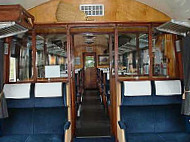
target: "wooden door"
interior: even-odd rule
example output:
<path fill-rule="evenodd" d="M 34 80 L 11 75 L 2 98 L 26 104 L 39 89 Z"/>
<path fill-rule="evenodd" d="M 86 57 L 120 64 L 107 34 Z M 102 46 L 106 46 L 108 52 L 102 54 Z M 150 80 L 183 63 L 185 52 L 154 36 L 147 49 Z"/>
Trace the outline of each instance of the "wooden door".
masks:
<path fill-rule="evenodd" d="M 96 62 L 96 53 L 85 53 L 83 54 L 84 60 L 84 77 L 85 77 L 84 81 L 85 89 L 96 89 L 97 87 L 97 77 Z"/>

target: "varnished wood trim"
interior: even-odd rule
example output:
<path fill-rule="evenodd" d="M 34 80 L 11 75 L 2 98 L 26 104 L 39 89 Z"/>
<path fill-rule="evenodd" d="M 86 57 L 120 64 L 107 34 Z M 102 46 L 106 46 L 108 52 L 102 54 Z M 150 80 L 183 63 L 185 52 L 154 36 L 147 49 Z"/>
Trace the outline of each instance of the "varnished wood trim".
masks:
<path fill-rule="evenodd" d="M 72 101 L 71 99 L 72 111 L 72 117 L 73 123 L 72 134 L 73 138 L 75 136 L 76 126 L 76 105 L 75 107 L 76 102 L 76 98 L 75 95 L 76 97 L 75 82 L 75 72 L 74 57 L 74 36 L 72 36 L 74 35 L 70 36 L 70 41 L 71 55 L 70 54 L 71 58 L 71 62 L 72 78 L 71 86 L 72 88 L 71 97 Z"/>
<path fill-rule="evenodd" d="M 117 100 L 117 89 L 118 75 L 118 47 L 119 49 L 118 44 L 119 46 L 118 41 L 119 43 L 118 38 L 118 29 L 116 25 L 115 30 L 115 34 L 114 32 L 115 40 L 114 50 L 115 52 L 114 51 L 115 57 L 115 69 L 114 67 L 115 71 L 115 79 L 113 80 L 115 85 L 115 88 L 113 92 L 113 101 L 116 100 Z M 113 104 L 113 111 L 112 109 L 113 113 L 113 124 L 114 124 L 113 126 L 115 130 L 113 131 L 115 131 L 116 141 L 118 141 L 117 134 L 118 133 L 117 130 L 117 101 L 114 103 Z"/>
<path fill-rule="evenodd" d="M 114 52 L 115 50 L 114 54 L 115 52 L 115 78 L 117 83 L 118 75 L 118 30 L 116 25 L 115 30 L 114 36 L 116 37 L 114 37 L 115 39 Z"/>
<path fill-rule="evenodd" d="M 152 42 L 152 25 L 150 25 L 149 28 L 149 33 L 148 37 L 149 41 L 149 55 L 150 61 L 149 70 L 149 74 L 150 80 L 153 76 L 153 56 L 152 49 L 153 51 Z"/>
<path fill-rule="evenodd" d="M 65 27 L 69 26 L 69 28 L 78 27 L 86 27 L 93 26 L 97 27 L 102 26 L 113 26 L 113 27 L 117 24 L 119 26 L 124 26 L 128 25 L 132 26 L 130 25 L 137 26 L 148 26 L 152 24 L 156 25 L 157 26 L 158 26 L 164 23 L 165 22 L 101 22 L 91 21 L 88 21 L 84 22 L 79 22 L 71 23 L 73 22 L 69 23 L 35 23 L 34 27 L 36 28 L 43 27 L 49 27 L 47 28 L 56 27 L 63 27 L 67 28 Z"/>
<path fill-rule="evenodd" d="M 34 29 L 32 32 L 32 59 L 33 73 L 33 81 L 36 82 L 37 80 L 37 75 L 38 77 L 37 73 L 36 58 L 36 51 L 37 53 L 36 46 L 36 34 Z"/>
<path fill-rule="evenodd" d="M 8 84 L 15 84 L 28 83 L 45 83 L 58 82 L 62 82 L 67 83 L 68 81 L 68 79 L 66 78 L 53 78 L 49 80 L 44 78 L 42 79 L 37 79 L 37 81 L 33 81 L 33 79 L 26 80 L 14 82 L 8 82 Z"/>
<path fill-rule="evenodd" d="M 150 81 L 163 80 L 182 80 L 179 78 L 173 78 L 159 77 L 151 77 L 153 78 L 147 77 L 140 77 L 137 79 L 138 78 L 134 78 L 130 77 L 132 78 L 128 77 L 120 77 L 119 76 L 118 81 L 122 82 L 123 81 Z"/>

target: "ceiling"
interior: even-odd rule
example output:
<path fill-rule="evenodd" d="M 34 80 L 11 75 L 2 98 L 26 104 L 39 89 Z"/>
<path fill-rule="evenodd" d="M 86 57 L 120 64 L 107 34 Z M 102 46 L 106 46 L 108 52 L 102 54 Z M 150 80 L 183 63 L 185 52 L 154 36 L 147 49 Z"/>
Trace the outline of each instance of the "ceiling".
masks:
<path fill-rule="evenodd" d="M 2 5 L 6 5 L 7 3 L 7 5 L 12 4 L 18 4 L 22 5 L 25 9 L 29 9 L 39 5 L 45 2 L 50 1 L 48 0 L 0 0 L 0 4 Z"/>
<path fill-rule="evenodd" d="M 138 1 L 148 5 L 160 11 L 161 11 L 169 16 L 173 19 L 182 20 L 186 20 L 190 18 L 190 10 L 189 6 L 190 4 L 190 0 L 136 0 Z M 50 0 L 0 0 L 0 3 L 3 4 L 21 4 L 24 8 L 29 9 L 41 4 Z"/>
<path fill-rule="evenodd" d="M 190 0 L 136 0 L 142 3 L 146 4 L 160 11 L 161 11 L 169 16 L 173 19 L 180 20 L 186 20 L 190 18 Z"/>

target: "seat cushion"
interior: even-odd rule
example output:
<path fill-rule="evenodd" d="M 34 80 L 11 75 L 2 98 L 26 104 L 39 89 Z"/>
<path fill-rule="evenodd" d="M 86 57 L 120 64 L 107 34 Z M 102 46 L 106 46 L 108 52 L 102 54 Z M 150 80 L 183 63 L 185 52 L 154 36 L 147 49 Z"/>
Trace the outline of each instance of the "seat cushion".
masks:
<path fill-rule="evenodd" d="M 159 136 L 161 136 L 165 141 L 166 142 L 190 142 L 190 133 L 160 133 Z"/>
<path fill-rule="evenodd" d="M 127 134 L 127 133 L 125 134 L 127 139 L 125 140 L 128 142 L 190 142 L 190 133 L 143 133 Z"/>
<path fill-rule="evenodd" d="M 67 118 L 67 108 L 59 107 L 61 108 L 36 108 L 34 114 L 34 134 L 63 134 L 64 132 L 63 133 L 64 127 L 65 122 L 66 124 Z"/>
<path fill-rule="evenodd" d="M 166 105 L 164 106 L 154 106 L 155 116 L 155 132 L 158 133 L 162 133 L 185 132 L 186 128 L 185 124 L 185 120 L 184 117 L 181 116 L 181 105 Z"/>
<path fill-rule="evenodd" d="M 126 134 L 127 139 L 125 140 L 128 142 L 165 142 L 164 139 L 157 134 L 151 133 L 136 133 L 134 134 Z"/>
<path fill-rule="evenodd" d="M 125 107 L 121 106 L 121 120 L 126 123 L 127 128 L 127 132 L 130 133 L 154 133 L 155 127 L 155 118 L 154 120 L 155 113 L 153 107 L 154 106 L 142 106 L 144 107 L 133 106 Z"/>
<path fill-rule="evenodd" d="M 62 140 L 65 138 L 61 135 L 5 135 L 7 136 L 0 137 L 0 142 L 63 142 Z"/>
<path fill-rule="evenodd" d="M 26 142 L 27 139 L 29 135 L 8 135 L 0 137 L 0 142 Z"/>
<path fill-rule="evenodd" d="M 34 133 L 33 132 L 33 112 L 34 110 L 29 108 L 25 109 L 23 108 L 21 109 L 9 109 L 9 117 L 3 120 L 3 124 L 2 129 L 3 134 L 8 135 L 16 135 L 23 134 L 25 135 Z"/>
<path fill-rule="evenodd" d="M 62 135 L 31 135 L 27 138 L 26 142 L 62 142 L 63 138 Z"/>

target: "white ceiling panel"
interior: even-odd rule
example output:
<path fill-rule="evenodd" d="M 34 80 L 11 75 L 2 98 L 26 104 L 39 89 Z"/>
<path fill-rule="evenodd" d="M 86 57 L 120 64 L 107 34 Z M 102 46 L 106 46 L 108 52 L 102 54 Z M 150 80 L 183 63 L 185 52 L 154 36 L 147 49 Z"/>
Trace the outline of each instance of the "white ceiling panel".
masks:
<path fill-rule="evenodd" d="M 166 14 L 172 18 L 173 19 L 182 20 L 186 20 L 190 18 L 190 0 L 136 0 L 150 6 Z"/>
<path fill-rule="evenodd" d="M 50 1 L 48 0 L 0 0 L 0 4 L 3 5 L 18 4 L 22 5 L 25 9 L 29 9 L 39 5 L 45 2 Z"/>

